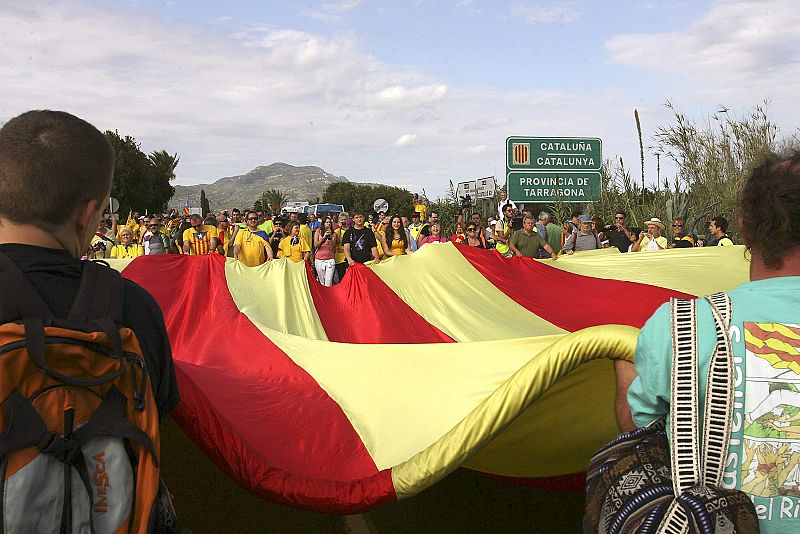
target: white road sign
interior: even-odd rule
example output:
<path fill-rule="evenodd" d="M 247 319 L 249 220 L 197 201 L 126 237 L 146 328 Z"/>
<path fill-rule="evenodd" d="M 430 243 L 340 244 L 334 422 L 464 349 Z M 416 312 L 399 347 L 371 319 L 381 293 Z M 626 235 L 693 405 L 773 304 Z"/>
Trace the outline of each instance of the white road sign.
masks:
<path fill-rule="evenodd" d="M 494 176 L 480 179 L 476 180 L 476 199 L 494 198 L 496 191 L 496 182 Z"/>
<path fill-rule="evenodd" d="M 458 183 L 456 190 L 457 201 L 460 203 L 464 201 L 466 196 L 469 196 L 470 203 L 474 203 L 477 197 L 477 184 L 475 180 L 471 181 L 462 182 Z"/>

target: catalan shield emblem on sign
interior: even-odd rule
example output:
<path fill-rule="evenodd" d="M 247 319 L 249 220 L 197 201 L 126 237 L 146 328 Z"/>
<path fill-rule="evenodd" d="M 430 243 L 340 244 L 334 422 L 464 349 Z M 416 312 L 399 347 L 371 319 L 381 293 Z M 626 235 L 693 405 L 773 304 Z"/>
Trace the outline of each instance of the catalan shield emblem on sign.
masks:
<path fill-rule="evenodd" d="M 518 165 L 526 165 L 530 164 L 530 143 L 512 143 L 513 160 L 513 164 Z"/>

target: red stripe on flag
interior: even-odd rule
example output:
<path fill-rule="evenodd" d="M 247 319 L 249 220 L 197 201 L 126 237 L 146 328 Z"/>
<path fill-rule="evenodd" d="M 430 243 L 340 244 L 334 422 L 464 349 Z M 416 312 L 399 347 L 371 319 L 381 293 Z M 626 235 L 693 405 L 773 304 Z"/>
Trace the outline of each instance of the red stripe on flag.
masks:
<path fill-rule="evenodd" d="M 499 253 L 461 244 L 454 244 L 471 265 L 501 291 L 529 311 L 559 327 L 572 331 L 592 326 L 607 324 L 631 325 L 640 328 L 659 306 L 673 297 L 690 298 L 694 296 L 671 290 L 639 283 L 590 277 L 567 272 L 526 257 L 503 258 Z"/>
<path fill-rule="evenodd" d="M 194 257 L 171 255 L 140 257 L 128 266 L 122 274 L 149 290 L 161 307 L 169 335 L 183 402 L 173 416 L 184 431 L 241 486 L 264 497 L 296 506 L 335 513 L 350 513 L 396 500 L 389 470 L 379 472 L 360 438 L 339 406 L 310 375 L 261 333 L 236 306 L 225 282 L 224 257 L 214 254 Z M 181 283 L 163 283 L 165 279 Z"/>
<path fill-rule="evenodd" d="M 319 317 L 330 341 L 346 343 L 396 344 L 415 343 L 433 343 L 454 342 L 451 338 L 436 327 L 428 322 L 407 304 L 370 269 L 357 263 L 348 269 L 342 282 L 332 287 L 324 287 L 308 272 L 310 291 Z"/>

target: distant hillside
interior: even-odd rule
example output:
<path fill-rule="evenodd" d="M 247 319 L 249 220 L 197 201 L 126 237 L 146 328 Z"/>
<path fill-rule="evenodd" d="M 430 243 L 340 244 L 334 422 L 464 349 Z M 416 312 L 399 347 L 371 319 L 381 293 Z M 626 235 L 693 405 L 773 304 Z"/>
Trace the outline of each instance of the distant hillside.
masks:
<path fill-rule="evenodd" d="M 318 167 L 312 166 L 298 167 L 283 163 L 275 163 L 265 166 L 260 166 L 243 175 L 222 178 L 211 184 L 201 184 L 189 186 L 176 185 L 174 195 L 168 206 L 181 209 L 188 197 L 190 206 L 199 207 L 200 190 L 204 189 L 212 209 L 234 208 L 232 207 L 249 208 L 262 193 L 270 189 L 276 189 L 287 192 L 290 201 L 310 199 L 316 197 L 321 197 L 324 190 L 330 183 L 348 181 L 345 177 L 335 176 Z"/>

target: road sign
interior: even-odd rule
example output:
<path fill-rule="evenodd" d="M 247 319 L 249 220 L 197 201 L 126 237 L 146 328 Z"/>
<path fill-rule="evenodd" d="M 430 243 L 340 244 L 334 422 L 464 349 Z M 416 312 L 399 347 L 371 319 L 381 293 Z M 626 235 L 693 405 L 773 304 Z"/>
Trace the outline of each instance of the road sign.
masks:
<path fill-rule="evenodd" d="M 515 202 L 532 203 L 540 203 L 557 201 L 570 202 L 591 202 L 599 198 L 600 186 L 600 173 L 592 171 L 533 172 L 525 171 L 510 171 L 508 175 L 508 197 Z"/>
<path fill-rule="evenodd" d="M 522 137 L 508 137 L 507 142 L 507 169 L 513 170 L 550 171 L 573 170 L 586 170 L 599 171 L 602 166 L 602 141 L 598 138 L 568 138 Z"/>
<path fill-rule="evenodd" d="M 389 205 L 385 199 L 379 198 L 373 203 L 373 208 L 376 213 L 385 212 L 383 213 L 388 213 Z"/>
<path fill-rule="evenodd" d="M 509 199 L 521 203 L 562 201 L 567 202 L 593 202 L 599 198 L 600 188 L 600 170 L 602 166 L 602 142 L 599 138 L 577 137 L 526 137 L 512 136 L 506 140 L 506 173 Z"/>
<path fill-rule="evenodd" d="M 466 203 L 473 204 L 477 197 L 477 183 L 474 179 L 473 181 L 467 181 L 458 183 L 456 190 L 457 203 L 458 202 L 462 204 Z"/>
<path fill-rule="evenodd" d="M 496 182 L 494 176 L 484 178 L 476 180 L 476 199 L 494 198 L 496 191 Z"/>

